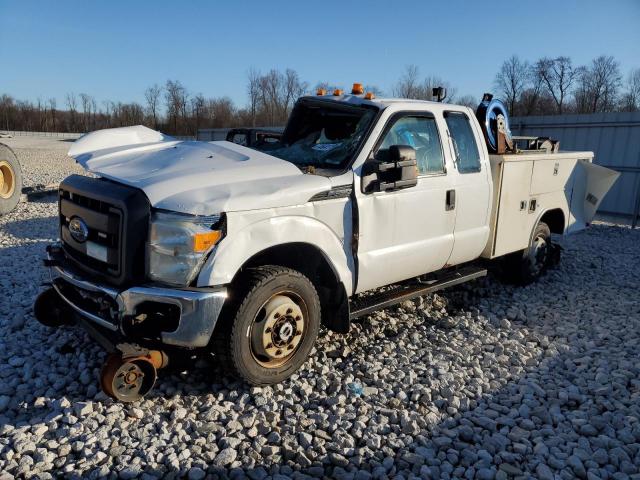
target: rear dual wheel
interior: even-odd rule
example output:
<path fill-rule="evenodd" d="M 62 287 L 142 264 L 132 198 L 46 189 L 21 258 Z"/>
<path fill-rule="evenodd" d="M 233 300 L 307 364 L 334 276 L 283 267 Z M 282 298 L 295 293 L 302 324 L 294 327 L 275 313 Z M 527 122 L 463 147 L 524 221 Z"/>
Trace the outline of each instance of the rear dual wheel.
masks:
<path fill-rule="evenodd" d="M 309 279 L 299 272 L 281 266 L 265 266 L 247 269 L 231 291 L 232 301 L 226 308 L 225 317 L 214 335 L 214 349 L 224 366 L 237 376 L 254 385 L 265 385 L 281 382 L 293 374 L 306 360 L 312 348 L 318 333 L 320 322 L 320 304 L 317 292 Z"/>
<path fill-rule="evenodd" d="M 539 222 L 535 228 L 528 248 L 508 255 L 504 258 L 504 269 L 507 279 L 512 282 L 517 284 L 524 285 L 531 283 L 544 274 L 551 263 L 552 257 L 551 232 L 547 224 L 543 222 Z"/>

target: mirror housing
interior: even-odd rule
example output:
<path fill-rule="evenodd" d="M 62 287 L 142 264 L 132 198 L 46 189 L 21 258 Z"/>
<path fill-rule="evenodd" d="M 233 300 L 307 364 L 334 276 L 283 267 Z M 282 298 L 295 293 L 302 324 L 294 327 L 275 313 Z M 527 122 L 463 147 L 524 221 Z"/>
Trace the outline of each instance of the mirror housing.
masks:
<path fill-rule="evenodd" d="M 376 159 L 372 159 L 366 162 L 363 166 L 362 172 L 363 182 L 363 191 L 368 193 L 372 192 L 389 191 L 397 190 L 412 187 L 417 185 L 418 172 L 417 167 L 416 152 L 414 148 L 406 145 L 391 145 L 388 151 L 388 159 L 384 160 Z"/>

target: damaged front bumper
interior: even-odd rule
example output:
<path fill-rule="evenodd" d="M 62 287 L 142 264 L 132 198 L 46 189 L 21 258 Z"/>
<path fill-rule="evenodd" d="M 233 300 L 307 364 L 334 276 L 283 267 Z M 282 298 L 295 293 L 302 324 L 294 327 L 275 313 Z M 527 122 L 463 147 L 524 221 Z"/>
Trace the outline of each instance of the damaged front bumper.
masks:
<path fill-rule="evenodd" d="M 138 286 L 122 290 L 96 283 L 86 279 L 65 262 L 61 249 L 55 244 L 47 249 L 47 264 L 50 269 L 52 286 L 64 302 L 86 321 L 125 340 L 142 344 L 146 343 L 159 344 L 192 349 L 207 346 L 215 327 L 226 297 L 226 288 L 177 289 L 152 286 Z"/>

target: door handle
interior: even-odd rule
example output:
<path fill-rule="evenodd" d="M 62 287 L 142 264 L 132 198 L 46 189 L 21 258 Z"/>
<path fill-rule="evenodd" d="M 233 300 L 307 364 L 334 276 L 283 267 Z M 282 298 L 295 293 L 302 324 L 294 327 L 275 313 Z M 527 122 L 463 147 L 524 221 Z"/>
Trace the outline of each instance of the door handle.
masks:
<path fill-rule="evenodd" d="M 451 189 L 446 191 L 446 203 L 445 210 L 448 211 L 454 210 L 456 201 L 455 190 Z"/>

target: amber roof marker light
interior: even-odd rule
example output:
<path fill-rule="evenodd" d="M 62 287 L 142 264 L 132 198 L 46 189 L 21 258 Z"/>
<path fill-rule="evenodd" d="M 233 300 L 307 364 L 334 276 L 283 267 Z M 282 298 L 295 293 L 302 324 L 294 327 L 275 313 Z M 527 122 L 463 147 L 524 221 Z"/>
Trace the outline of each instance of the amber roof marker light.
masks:
<path fill-rule="evenodd" d="M 353 83 L 352 89 L 351 93 L 355 95 L 359 95 L 364 93 L 364 89 L 362 84 L 360 83 Z"/>
<path fill-rule="evenodd" d="M 326 89 L 322 88 L 318 88 L 316 92 L 317 97 L 318 96 L 322 96 L 326 95 L 327 92 Z"/>
<path fill-rule="evenodd" d="M 375 98 L 375 94 L 372 92 L 367 92 L 364 97 L 364 99 L 369 100 L 373 100 Z"/>
<path fill-rule="evenodd" d="M 334 96 L 339 96 L 343 95 L 343 90 L 341 89 L 335 89 L 333 93 Z"/>

